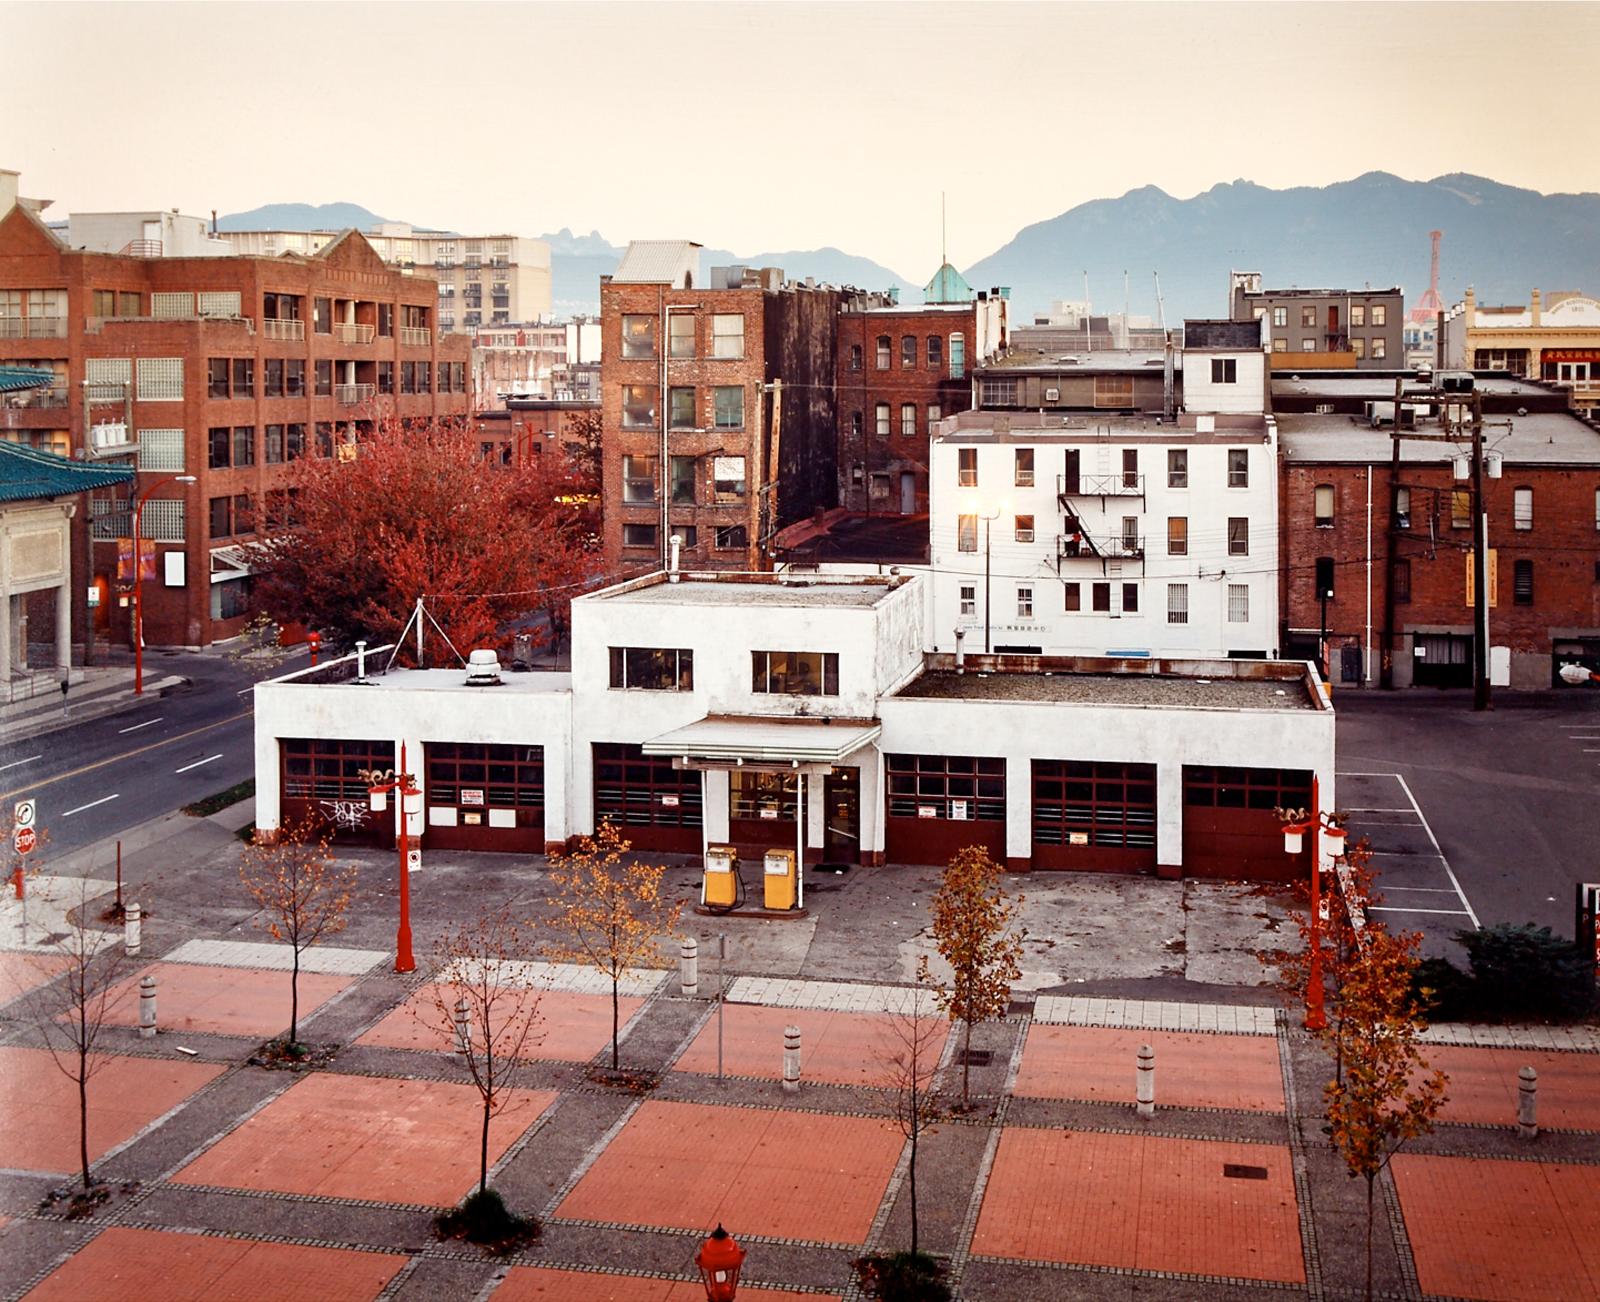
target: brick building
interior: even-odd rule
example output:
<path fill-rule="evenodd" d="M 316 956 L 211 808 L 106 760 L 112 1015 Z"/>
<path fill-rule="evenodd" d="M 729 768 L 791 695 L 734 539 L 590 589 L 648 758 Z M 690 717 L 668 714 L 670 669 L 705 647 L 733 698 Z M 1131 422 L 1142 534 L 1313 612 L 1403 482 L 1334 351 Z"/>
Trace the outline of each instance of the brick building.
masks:
<path fill-rule="evenodd" d="M 1472 445 L 1402 440 L 1399 480 L 1391 478 L 1393 379 L 1321 381 L 1323 392 L 1305 391 L 1318 382 L 1307 378 L 1277 406 L 1283 464 L 1280 486 L 1281 574 L 1284 652 L 1314 657 L 1325 628 L 1333 682 L 1377 687 L 1381 679 L 1389 553 L 1394 548 L 1394 685 L 1470 686 L 1474 629 L 1470 480 L 1458 479 L 1455 459 Z M 1484 480 L 1488 525 L 1491 682 L 1515 688 L 1549 688 L 1561 663 L 1578 660 L 1600 669 L 1600 430 L 1565 412 L 1563 395 L 1520 385 L 1514 393 L 1483 380 L 1486 446 L 1501 472 Z M 1426 433 L 1438 432 L 1437 411 L 1417 385 L 1408 383 L 1402 422 Z M 1391 532 L 1391 486 L 1401 490 Z M 1321 594 L 1329 591 L 1324 622 Z"/>
<path fill-rule="evenodd" d="M 1404 292 L 1398 287 L 1379 289 L 1263 289 L 1260 272 L 1234 272 L 1230 278 L 1229 312 L 1234 321 L 1266 320 L 1275 369 L 1314 369 L 1319 367 L 1385 369 L 1404 364 Z"/>
<path fill-rule="evenodd" d="M 468 412 L 469 340 L 436 334 L 437 286 L 384 264 L 361 235 L 352 231 L 312 255 L 163 257 L 159 245 L 121 254 L 70 249 L 24 205 L 0 217 L 0 361 L 49 368 L 59 381 L 35 401 L 0 411 L 0 435 L 64 454 L 136 457 L 145 549 L 144 622 L 150 644 L 202 646 L 237 633 L 250 612 L 248 558 L 239 545 L 256 537 L 258 512 L 287 480 L 290 461 L 324 454 L 386 414 L 416 420 Z M 76 541 L 92 585 L 74 595 L 74 637 L 128 638 L 131 512 L 126 497 L 91 497 Z"/>

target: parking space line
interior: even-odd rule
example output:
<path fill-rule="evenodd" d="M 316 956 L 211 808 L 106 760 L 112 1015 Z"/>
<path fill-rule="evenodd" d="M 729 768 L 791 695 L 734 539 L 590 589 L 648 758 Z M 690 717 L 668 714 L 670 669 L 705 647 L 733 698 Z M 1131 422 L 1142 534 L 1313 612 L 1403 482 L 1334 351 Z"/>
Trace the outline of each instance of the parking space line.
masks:
<path fill-rule="evenodd" d="M 1380 777 L 1400 780 L 1400 775 L 1395 773 L 1355 772 L 1336 771 L 1335 777 Z"/>
<path fill-rule="evenodd" d="M 1454 910 L 1411 908 L 1387 906 L 1368 906 L 1367 912 L 1393 912 L 1456 916 L 1467 916 L 1473 918 L 1475 929 L 1478 925 L 1475 916 L 1469 912 L 1461 910 Z"/>
<path fill-rule="evenodd" d="M 1384 895 L 1394 892 L 1423 893 L 1436 893 L 1452 895 L 1456 892 L 1447 888 L 1426 888 L 1391 886 L 1386 886 L 1382 888 Z"/>
<path fill-rule="evenodd" d="M 1376 813 L 1410 813 L 1415 812 L 1408 808 L 1392 807 L 1350 807 L 1348 812 Z"/>
<path fill-rule="evenodd" d="M 71 816 L 119 798 L 120 793 L 113 794 L 63 812 L 62 817 Z"/>
<path fill-rule="evenodd" d="M 1416 811 L 1422 827 L 1426 831 L 1444 870 L 1456 892 L 1466 914 L 1471 919 L 1474 930 L 1481 929 L 1481 924 L 1450 865 L 1415 797 L 1404 777 L 1397 773 L 1395 777 L 1399 782 Z"/>

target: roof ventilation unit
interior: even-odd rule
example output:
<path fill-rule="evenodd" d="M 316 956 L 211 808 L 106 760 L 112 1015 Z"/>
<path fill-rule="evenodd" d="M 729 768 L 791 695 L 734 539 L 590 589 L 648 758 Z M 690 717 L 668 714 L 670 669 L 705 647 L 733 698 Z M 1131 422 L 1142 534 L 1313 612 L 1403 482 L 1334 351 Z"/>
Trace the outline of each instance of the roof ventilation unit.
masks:
<path fill-rule="evenodd" d="M 471 687 L 497 686 L 502 684 L 501 669 L 496 652 L 491 649 L 478 649 L 470 652 L 466 668 L 465 685 Z"/>

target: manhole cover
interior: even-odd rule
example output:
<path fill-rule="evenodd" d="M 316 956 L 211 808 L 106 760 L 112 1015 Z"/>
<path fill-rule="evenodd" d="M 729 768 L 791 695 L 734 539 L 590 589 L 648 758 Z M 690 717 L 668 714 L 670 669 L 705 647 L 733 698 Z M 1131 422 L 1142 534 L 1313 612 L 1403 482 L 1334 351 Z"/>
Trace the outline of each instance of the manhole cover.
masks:
<path fill-rule="evenodd" d="M 956 1053 L 956 1061 L 960 1064 L 979 1067 L 990 1065 L 992 1058 L 992 1051 L 986 1050 L 971 1050 Z"/>
<path fill-rule="evenodd" d="M 1269 1177 L 1267 1167 L 1230 1163 L 1226 1163 L 1222 1169 L 1224 1178 L 1255 1180 L 1265 1180 Z"/>

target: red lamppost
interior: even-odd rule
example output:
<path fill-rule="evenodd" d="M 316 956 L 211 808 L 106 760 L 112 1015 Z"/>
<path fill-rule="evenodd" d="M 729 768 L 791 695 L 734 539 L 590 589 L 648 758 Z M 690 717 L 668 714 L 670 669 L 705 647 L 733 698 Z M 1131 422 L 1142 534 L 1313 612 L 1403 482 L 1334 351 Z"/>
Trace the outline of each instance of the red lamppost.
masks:
<path fill-rule="evenodd" d="M 1321 1030 L 1326 1026 L 1325 995 L 1322 967 L 1321 940 L 1322 925 L 1326 920 L 1321 887 L 1322 868 L 1319 841 L 1324 833 L 1329 839 L 1330 859 L 1337 861 L 1345 854 L 1346 830 L 1320 809 L 1319 780 L 1313 775 L 1311 790 L 1311 806 L 1307 820 L 1284 822 L 1285 853 L 1296 854 L 1301 851 L 1304 837 L 1310 835 L 1311 879 L 1310 883 L 1309 972 L 1304 1026 L 1310 1030 Z"/>
<path fill-rule="evenodd" d="M 150 494 L 157 488 L 169 483 L 194 484 L 196 476 L 179 474 L 166 476 L 150 484 L 133 497 L 132 535 L 133 585 L 133 630 L 135 657 L 134 695 L 143 695 L 142 656 L 143 647 L 142 614 L 141 525 L 142 510 Z"/>
<path fill-rule="evenodd" d="M 700 1273 L 708 1302 L 734 1302 L 741 1269 L 746 1253 L 719 1223 L 702 1244 L 694 1259 Z"/>
<path fill-rule="evenodd" d="M 410 922 L 409 867 L 409 819 L 422 811 L 422 793 L 406 768 L 406 747 L 402 742 L 400 757 L 400 768 L 389 781 L 372 784 L 368 790 L 372 811 L 380 813 L 386 810 L 388 793 L 395 792 L 399 798 L 399 828 L 397 839 L 399 858 L 399 919 L 396 943 L 395 972 L 405 973 L 413 971 L 416 966 L 412 951 L 412 938 Z"/>

